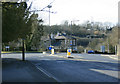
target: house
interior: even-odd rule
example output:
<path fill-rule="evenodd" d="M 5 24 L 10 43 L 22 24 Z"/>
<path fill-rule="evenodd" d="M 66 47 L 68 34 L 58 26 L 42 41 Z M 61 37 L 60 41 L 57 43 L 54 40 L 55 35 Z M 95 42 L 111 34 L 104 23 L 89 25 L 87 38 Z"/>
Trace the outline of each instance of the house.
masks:
<path fill-rule="evenodd" d="M 76 38 L 75 38 L 71 36 L 69 36 L 64 33 L 59 33 L 59 31 L 56 35 L 52 34 L 47 36 L 44 36 L 40 39 L 42 40 L 42 44 L 45 46 L 41 47 L 41 48 L 45 47 L 44 48 L 48 49 L 49 46 L 53 46 L 55 50 L 61 51 L 65 51 L 69 48 L 70 48 L 74 51 L 77 51 L 77 47 Z"/>
<path fill-rule="evenodd" d="M 51 37 L 51 45 L 54 46 L 54 49 L 62 51 L 66 51 L 69 47 L 70 48 L 74 51 L 77 51 L 77 47 L 76 38 L 75 38 L 71 36 L 69 36 L 64 33 L 59 33 L 58 31 L 57 35 L 54 35 L 52 39 Z"/>
<path fill-rule="evenodd" d="M 71 36 L 69 36 L 64 33 L 59 33 L 59 31 L 56 35 L 52 34 L 47 36 L 44 36 L 41 38 L 42 42 L 41 44 L 44 45 L 40 48 L 44 48 L 48 49 L 49 46 L 53 46 L 56 51 L 65 51 L 69 48 L 70 48 L 74 51 L 77 51 L 77 45 L 76 38 L 75 38 Z"/>

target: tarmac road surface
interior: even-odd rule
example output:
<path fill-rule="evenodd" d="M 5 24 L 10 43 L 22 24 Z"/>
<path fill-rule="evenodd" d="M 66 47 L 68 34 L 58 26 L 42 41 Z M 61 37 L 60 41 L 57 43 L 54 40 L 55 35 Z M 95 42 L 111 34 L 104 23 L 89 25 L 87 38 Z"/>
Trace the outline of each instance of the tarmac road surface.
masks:
<path fill-rule="evenodd" d="M 30 61 L 33 64 L 37 67 L 37 69 L 41 71 L 49 77 L 53 78 L 54 79 L 59 82 L 118 82 L 119 78 L 118 77 L 119 68 L 118 70 L 118 60 L 112 59 L 106 56 L 102 56 L 99 54 L 73 54 L 71 55 L 75 58 L 68 58 L 66 57 L 66 53 L 61 53 L 53 55 L 48 54 L 36 53 L 26 53 L 26 60 Z M 14 58 L 21 59 L 21 54 L 19 54 L 15 53 L 17 54 L 2 54 L 2 58 Z"/>

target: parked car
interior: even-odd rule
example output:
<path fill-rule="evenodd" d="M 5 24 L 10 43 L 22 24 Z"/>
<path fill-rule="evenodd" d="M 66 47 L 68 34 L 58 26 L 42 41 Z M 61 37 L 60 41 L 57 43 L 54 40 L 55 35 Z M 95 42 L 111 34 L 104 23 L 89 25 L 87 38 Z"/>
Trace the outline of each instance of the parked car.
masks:
<path fill-rule="evenodd" d="M 88 50 L 88 52 L 89 54 L 94 53 L 96 53 L 92 50 Z"/>

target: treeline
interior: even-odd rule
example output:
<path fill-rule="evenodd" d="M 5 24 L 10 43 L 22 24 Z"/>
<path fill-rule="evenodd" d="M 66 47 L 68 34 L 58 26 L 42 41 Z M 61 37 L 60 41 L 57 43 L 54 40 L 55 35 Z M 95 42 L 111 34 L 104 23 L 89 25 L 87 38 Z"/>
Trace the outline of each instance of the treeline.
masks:
<path fill-rule="evenodd" d="M 6 46 L 10 46 L 10 50 L 21 50 L 22 44 L 23 39 L 25 41 L 26 49 L 29 50 L 33 47 L 36 49 L 37 49 L 39 44 L 38 43 L 40 42 L 42 34 L 43 34 L 43 25 L 41 23 L 43 22 L 42 19 L 38 19 L 38 14 L 34 13 L 33 13 L 29 11 L 32 5 L 32 2 L 29 7 L 27 3 L 28 2 L 21 2 L 21 0 L 18 2 L 3 2 L 2 5 L 2 48 L 4 51 Z"/>
<path fill-rule="evenodd" d="M 82 50 L 85 49 L 100 50 L 100 46 L 103 45 L 107 48 L 105 49 L 108 50 L 108 43 L 109 45 L 110 52 L 114 52 L 115 48 L 114 48 L 117 44 L 117 38 L 118 34 L 115 32 L 119 31 L 117 29 L 117 27 L 110 27 L 110 22 L 109 24 L 105 23 L 106 25 L 101 24 L 103 23 L 97 22 L 92 22 L 88 21 L 82 24 L 77 25 L 75 24 L 68 24 L 68 23 L 66 20 L 63 24 L 59 25 L 51 25 L 53 26 L 43 25 L 42 22 L 43 22 L 42 19 L 38 19 L 38 14 L 36 13 L 32 13 L 29 11 L 32 5 L 32 3 L 29 7 L 26 2 L 21 2 L 17 3 L 13 2 L 4 2 L 6 3 L 2 3 L 2 42 L 2 46 L 3 50 L 5 50 L 5 46 L 10 46 L 10 49 L 13 50 L 21 50 L 22 48 L 22 42 L 24 39 L 26 48 L 27 51 L 36 50 L 36 51 L 41 50 L 41 45 L 45 44 L 44 43 L 41 39 L 42 36 L 46 36 L 46 37 L 52 34 L 56 35 L 59 31 L 59 33 L 63 33 L 69 36 L 75 36 L 73 37 L 77 38 L 77 42 L 78 50 L 84 51 Z M 45 47 L 46 46 L 42 47 L 45 48 Z"/>
<path fill-rule="evenodd" d="M 59 25 L 55 25 L 48 27 L 50 26 L 44 26 L 44 29 L 43 27 L 44 34 L 42 35 L 48 35 L 52 33 L 53 34 L 57 34 L 57 32 L 61 33 L 65 33 L 67 35 L 73 36 L 77 38 L 77 42 L 78 50 L 83 51 L 84 51 L 84 49 L 90 50 L 101 51 L 101 46 L 105 46 L 105 51 L 108 52 L 108 48 L 109 46 L 109 51 L 110 53 L 114 53 L 115 51 L 115 47 L 117 44 L 117 37 L 118 37 L 117 35 L 118 31 L 117 33 L 117 28 L 116 26 L 112 27 L 108 26 L 99 26 L 99 24 L 96 26 L 94 26 L 95 24 L 93 26 L 87 25 L 87 22 L 86 25 L 88 26 L 82 25 L 84 24 L 79 25 L 73 24 L 74 25 L 69 25 L 64 23 L 64 24 Z"/>
<path fill-rule="evenodd" d="M 62 33 L 66 33 L 67 35 L 71 35 L 81 37 L 86 37 L 88 35 L 95 35 L 95 32 L 97 30 L 91 30 L 93 29 L 90 30 L 82 26 L 76 25 L 69 26 L 68 24 L 68 26 L 64 25 L 55 25 L 51 26 L 50 27 L 48 26 L 44 26 L 43 31 L 44 29 L 44 35 L 50 34 L 53 33 L 53 34 L 57 34 L 57 32 Z M 98 35 L 99 34 L 100 35 L 103 33 L 96 33 Z"/>
<path fill-rule="evenodd" d="M 92 40 L 89 44 L 88 47 L 89 49 L 96 50 L 100 52 L 101 50 L 100 46 L 101 48 L 101 46 L 105 46 L 105 52 L 108 53 L 115 53 L 117 51 L 118 39 L 118 27 L 116 26 L 114 26 L 111 31 L 107 32 L 106 37 L 102 39 L 98 39 L 100 40 L 96 39 Z"/>

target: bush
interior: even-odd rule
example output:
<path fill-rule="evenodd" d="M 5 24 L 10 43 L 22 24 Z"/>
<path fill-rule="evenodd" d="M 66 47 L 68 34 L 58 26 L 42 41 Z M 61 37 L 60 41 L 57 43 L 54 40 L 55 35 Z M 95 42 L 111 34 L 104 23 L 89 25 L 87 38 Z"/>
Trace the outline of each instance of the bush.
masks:
<path fill-rule="evenodd" d="M 84 47 L 83 46 L 79 46 L 77 47 L 78 53 L 80 53 L 84 52 Z"/>

